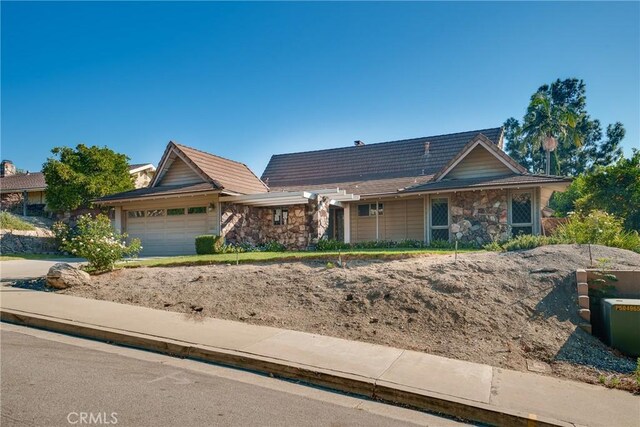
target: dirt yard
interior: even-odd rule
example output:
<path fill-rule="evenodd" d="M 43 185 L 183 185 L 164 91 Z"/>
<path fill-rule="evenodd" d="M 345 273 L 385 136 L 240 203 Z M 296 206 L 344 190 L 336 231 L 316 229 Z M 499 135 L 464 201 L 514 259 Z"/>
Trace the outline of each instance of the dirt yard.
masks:
<path fill-rule="evenodd" d="M 633 388 L 630 374 L 635 368 L 635 361 L 612 352 L 598 340 L 579 329 L 574 274 L 575 269 L 590 265 L 587 246 L 560 245 L 543 247 L 518 253 L 472 253 L 460 255 L 456 264 L 452 255 L 428 256 L 396 261 L 351 261 L 345 268 L 331 267 L 326 262 L 314 261 L 244 265 L 218 265 L 191 267 L 125 269 L 94 277 L 94 285 L 66 290 L 60 293 L 187 313 L 297 330 L 409 349 L 526 372 L 533 362 L 548 374 L 593 383 L 603 381 L 601 375 L 622 377 L 626 388 Z M 640 255 L 629 251 L 593 246 L 593 259 L 607 258 L 612 268 L 640 267 Z"/>

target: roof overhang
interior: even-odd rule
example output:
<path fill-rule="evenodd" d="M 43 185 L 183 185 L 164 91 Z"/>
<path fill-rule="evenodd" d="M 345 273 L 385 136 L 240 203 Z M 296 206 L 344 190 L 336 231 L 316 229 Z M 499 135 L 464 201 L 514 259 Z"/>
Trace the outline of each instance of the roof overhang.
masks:
<path fill-rule="evenodd" d="M 202 191 L 197 191 L 181 193 L 165 194 L 166 195 L 157 194 L 144 195 L 128 198 L 109 200 L 103 200 L 97 199 L 91 201 L 94 203 L 103 206 L 115 206 L 128 203 L 145 201 L 150 200 L 184 198 L 198 196 L 219 194 L 220 190 L 206 190 Z"/>
<path fill-rule="evenodd" d="M 46 187 L 37 187 L 35 188 L 31 188 L 11 189 L 0 189 L 0 193 L 3 194 L 15 193 L 32 192 L 37 192 L 46 191 Z"/>
<path fill-rule="evenodd" d="M 154 165 L 150 163 L 148 164 L 146 164 L 133 169 L 130 169 L 129 172 L 131 174 L 137 173 L 145 170 L 150 169 L 151 171 L 155 171 L 156 169 Z"/>
<path fill-rule="evenodd" d="M 319 197 L 325 197 L 329 199 L 329 205 L 342 206 L 342 202 L 346 202 L 359 200 L 360 196 L 353 194 L 349 194 L 344 190 L 336 189 L 326 189 L 309 191 L 287 192 L 273 192 L 248 195 L 224 196 L 220 197 L 220 201 L 240 204 L 250 206 L 264 207 L 275 206 L 282 206 L 304 204 Z"/>

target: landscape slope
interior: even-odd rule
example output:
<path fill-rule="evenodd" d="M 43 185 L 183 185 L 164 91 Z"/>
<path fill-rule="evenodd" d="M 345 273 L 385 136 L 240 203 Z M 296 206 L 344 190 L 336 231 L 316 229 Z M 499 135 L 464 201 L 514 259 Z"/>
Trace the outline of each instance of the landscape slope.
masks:
<path fill-rule="evenodd" d="M 69 289 L 62 293 L 180 312 L 195 316 L 208 316 L 316 333 L 409 349 L 516 370 L 527 370 L 527 361 L 536 361 L 551 374 L 589 382 L 598 382 L 600 374 L 629 373 L 635 368 L 635 362 L 612 351 L 576 326 L 581 322 L 577 315 L 575 269 L 590 266 L 588 246 L 560 245 L 542 247 L 530 251 L 503 253 L 478 252 L 460 255 L 455 263 L 453 255 L 439 255 L 391 261 L 347 261 L 346 268 L 332 267 L 325 262 L 316 261 L 246 265 L 215 265 L 211 266 L 125 269 L 94 277 L 93 285 Z M 610 268 L 628 269 L 640 266 L 640 253 L 592 245 L 593 260 L 605 258 Z"/>

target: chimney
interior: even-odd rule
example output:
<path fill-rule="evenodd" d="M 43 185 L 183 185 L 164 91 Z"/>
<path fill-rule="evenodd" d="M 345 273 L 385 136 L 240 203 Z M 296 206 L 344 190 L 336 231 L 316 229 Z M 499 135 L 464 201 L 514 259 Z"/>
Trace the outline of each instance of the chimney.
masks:
<path fill-rule="evenodd" d="M 364 146 L 365 144 L 364 142 L 360 140 L 356 140 L 355 142 L 354 140 L 354 146 L 358 147 L 360 146 Z"/>
<path fill-rule="evenodd" d="M 9 160 L 3 160 L 0 164 L 0 177 L 10 176 L 16 174 L 16 168 L 14 164 Z"/>
<path fill-rule="evenodd" d="M 429 143 L 428 141 L 424 143 L 424 156 L 428 156 L 430 153 L 430 141 Z"/>

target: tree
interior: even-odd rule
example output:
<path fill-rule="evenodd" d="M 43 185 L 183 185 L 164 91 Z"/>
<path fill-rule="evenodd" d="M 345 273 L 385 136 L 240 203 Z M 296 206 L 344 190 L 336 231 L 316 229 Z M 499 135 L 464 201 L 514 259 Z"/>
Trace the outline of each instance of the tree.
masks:
<path fill-rule="evenodd" d="M 572 79 L 557 80 L 550 85 L 542 85 L 532 96 L 522 123 L 513 117 L 504 122 L 506 151 L 530 171 L 536 173 L 543 171 L 546 165 L 544 149 L 541 147 L 543 139 L 550 134 L 557 138 L 559 143 L 557 149 L 552 153 L 550 168 L 552 174 L 575 176 L 599 166 L 606 166 L 616 161 L 622 154 L 620 143 L 626 134 L 622 124 L 618 122 L 608 126 L 604 135 L 599 121 L 590 117 L 586 110 L 586 85 L 582 80 Z"/>
<path fill-rule="evenodd" d="M 605 166 L 596 166 L 594 170 L 575 179 L 565 193 L 557 193 L 553 196 L 551 206 L 560 214 L 566 214 L 573 211 L 585 214 L 594 210 L 601 210 L 622 219 L 626 229 L 640 231 L 640 150 L 634 150 L 632 155 L 629 159 L 621 158 L 613 165 Z"/>
<path fill-rule="evenodd" d="M 54 157 L 49 157 L 43 165 L 43 171 L 47 185 L 47 204 L 50 209 L 56 211 L 70 210 L 89 206 L 92 199 L 115 193 L 133 189 L 134 185 L 128 169 L 128 159 L 126 155 L 117 153 L 107 147 L 87 146 L 80 144 L 74 149 L 67 147 L 57 147 L 51 150 Z"/>

